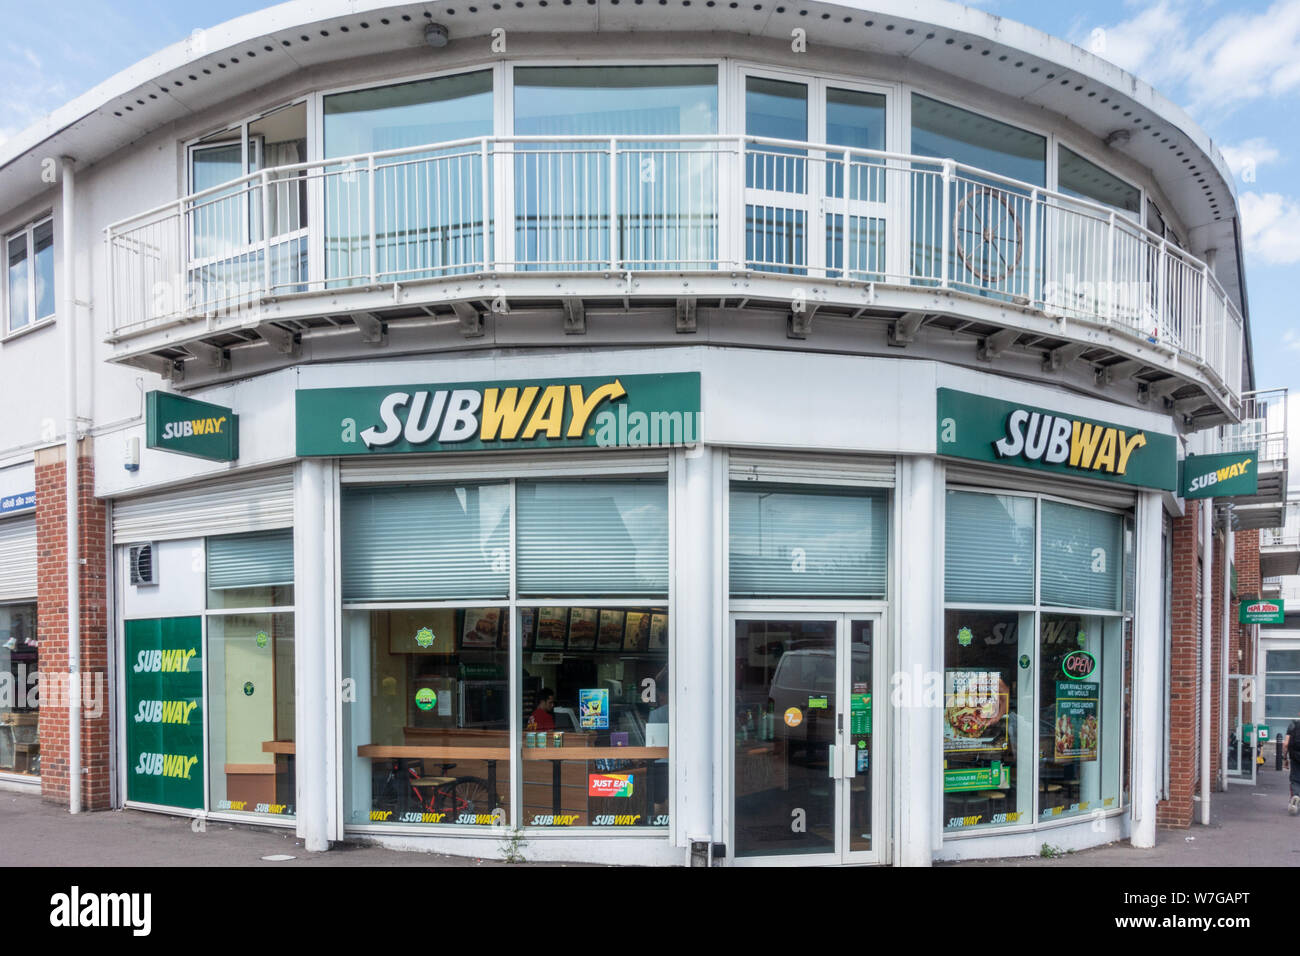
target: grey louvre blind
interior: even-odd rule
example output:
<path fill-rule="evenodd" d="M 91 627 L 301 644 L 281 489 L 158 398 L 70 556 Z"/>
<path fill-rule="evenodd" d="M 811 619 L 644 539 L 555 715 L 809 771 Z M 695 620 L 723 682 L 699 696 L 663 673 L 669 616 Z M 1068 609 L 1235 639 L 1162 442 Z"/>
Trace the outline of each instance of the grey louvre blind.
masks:
<path fill-rule="evenodd" d="M 1042 604 L 1067 607 L 1118 610 L 1122 607 L 1123 553 L 1123 528 L 1121 515 L 1049 501 L 1044 501 L 1042 507 L 1042 567 L 1041 598 Z"/>
<path fill-rule="evenodd" d="M 832 595 L 860 598 L 885 597 L 888 579 L 888 508 L 886 492 L 876 489 L 825 489 L 733 482 L 730 494 L 729 533 L 730 592 L 735 596 L 815 596 Z"/>
<path fill-rule="evenodd" d="M 114 500 L 112 516 L 114 544 L 123 544 L 229 534 L 292 527 L 294 517 L 294 487 L 292 471 L 279 470 L 245 474 L 226 481 L 209 480 L 200 485 L 135 498 Z"/>
<path fill-rule="evenodd" d="M 518 592 L 522 595 L 552 596 L 581 595 L 666 595 L 668 590 L 668 523 L 666 482 L 662 479 L 620 480 L 593 479 L 517 483 Z"/>
<path fill-rule="evenodd" d="M 208 588 L 213 589 L 249 588 L 292 584 L 294 579 L 293 529 L 281 529 L 267 532 L 209 538 L 207 556 Z"/>
<path fill-rule="evenodd" d="M 1028 605 L 1034 602 L 1035 500 L 1030 498 L 949 490 L 946 497 L 945 542 L 945 601 L 962 603 Z"/>
<path fill-rule="evenodd" d="M 404 601 L 468 599 L 486 597 L 507 598 L 509 594 L 509 485 L 503 484 L 434 485 L 376 488 L 346 488 L 342 500 L 342 588 L 344 601 Z"/>
<path fill-rule="evenodd" d="M 16 600 L 37 597 L 37 566 L 35 516 L 26 516 L 0 521 L 0 600 Z"/>

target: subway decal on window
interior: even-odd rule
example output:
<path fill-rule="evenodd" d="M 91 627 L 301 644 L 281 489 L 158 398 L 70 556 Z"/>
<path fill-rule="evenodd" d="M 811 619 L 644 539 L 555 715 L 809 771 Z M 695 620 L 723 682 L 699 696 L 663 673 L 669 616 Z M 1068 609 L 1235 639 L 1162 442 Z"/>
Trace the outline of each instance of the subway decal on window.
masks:
<path fill-rule="evenodd" d="M 1120 425 L 940 387 L 937 394 L 937 454 L 1172 491 L 1177 487 L 1176 445 L 1173 436 L 1131 426 Z"/>
<path fill-rule="evenodd" d="M 303 457 L 455 451 L 484 451 L 542 447 L 690 447 L 700 442 L 700 378 L 698 372 L 573 378 L 299 390 L 296 395 L 296 454 Z"/>

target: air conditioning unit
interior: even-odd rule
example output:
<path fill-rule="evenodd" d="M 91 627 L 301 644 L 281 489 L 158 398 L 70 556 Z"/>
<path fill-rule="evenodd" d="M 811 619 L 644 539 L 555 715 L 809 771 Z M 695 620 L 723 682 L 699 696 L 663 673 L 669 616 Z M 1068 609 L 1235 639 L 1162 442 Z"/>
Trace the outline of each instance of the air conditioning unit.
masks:
<path fill-rule="evenodd" d="M 129 562 L 130 583 L 134 586 L 152 586 L 157 585 L 157 573 L 154 558 L 154 543 L 134 545 L 129 547 Z"/>

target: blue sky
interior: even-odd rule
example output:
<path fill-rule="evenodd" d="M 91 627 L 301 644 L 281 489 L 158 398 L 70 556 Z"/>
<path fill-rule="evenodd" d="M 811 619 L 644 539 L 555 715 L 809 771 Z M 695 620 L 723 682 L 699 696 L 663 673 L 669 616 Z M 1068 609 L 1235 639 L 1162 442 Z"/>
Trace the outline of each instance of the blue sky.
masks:
<path fill-rule="evenodd" d="M 1257 382 L 1262 387 L 1286 385 L 1292 390 L 1292 433 L 1300 436 L 1300 332 L 1293 284 L 1300 275 L 1300 182 L 1295 181 L 1300 97 L 1300 0 L 1221 2 L 1211 0 L 1111 0 L 1081 4 L 1044 3 L 1040 0 L 985 0 L 979 7 L 1071 40 L 1139 74 L 1167 96 L 1183 105 L 1218 143 L 1235 170 L 1247 248 L 1247 285 L 1251 309 Z M 25 4 L 22 16 L 6 16 L 0 56 L 0 140 L 116 72 L 199 29 L 267 6 L 258 0 L 210 0 L 202 5 L 172 0 L 61 0 L 57 3 Z"/>

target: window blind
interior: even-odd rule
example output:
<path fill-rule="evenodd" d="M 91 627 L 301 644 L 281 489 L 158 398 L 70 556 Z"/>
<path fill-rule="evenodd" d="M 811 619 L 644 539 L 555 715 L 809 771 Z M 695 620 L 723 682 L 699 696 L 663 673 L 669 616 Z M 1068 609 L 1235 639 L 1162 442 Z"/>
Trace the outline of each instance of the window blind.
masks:
<path fill-rule="evenodd" d="M 1030 498 L 955 491 L 949 491 L 946 496 L 945 543 L 945 601 L 966 603 L 1025 605 L 1034 604 L 1035 501 Z"/>
<path fill-rule="evenodd" d="M 279 529 L 265 532 L 209 538 L 207 556 L 208 587 L 213 590 L 288 585 L 294 582 L 293 529 Z"/>
<path fill-rule="evenodd" d="M 1042 507 L 1042 565 L 1041 600 L 1043 604 L 1076 608 L 1121 609 L 1124 562 L 1122 516 L 1044 500 Z"/>
<path fill-rule="evenodd" d="M 342 584 L 344 602 L 376 601 L 453 600 L 486 597 L 507 598 L 509 593 L 509 485 L 504 484 L 352 488 L 344 489 L 341 514 Z"/>
<path fill-rule="evenodd" d="M 732 486 L 730 494 L 729 541 L 730 592 L 735 596 L 814 596 L 833 595 L 860 598 L 885 597 L 888 579 L 888 510 L 886 492 L 878 489 L 823 489 L 747 483 Z"/>
<path fill-rule="evenodd" d="M 666 595 L 668 590 L 668 540 L 667 485 L 662 479 L 614 480 L 519 482 L 516 489 L 517 503 L 518 592 L 522 595 L 553 596 L 576 595 Z"/>

